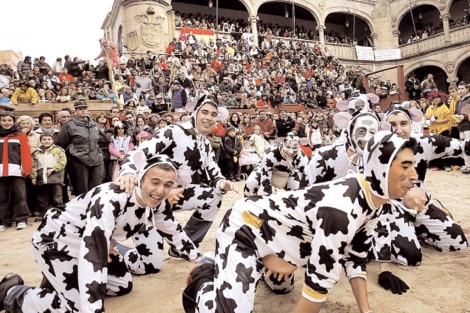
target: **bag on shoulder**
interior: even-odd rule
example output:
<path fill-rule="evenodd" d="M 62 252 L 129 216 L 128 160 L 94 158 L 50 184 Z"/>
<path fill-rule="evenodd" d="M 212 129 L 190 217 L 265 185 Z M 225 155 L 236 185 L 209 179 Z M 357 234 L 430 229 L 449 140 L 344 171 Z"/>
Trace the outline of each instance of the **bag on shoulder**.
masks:
<path fill-rule="evenodd" d="M 207 137 L 211 144 L 213 148 L 220 148 L 222 144 L 222 138 L 214 135 L 207 135 Z"/>

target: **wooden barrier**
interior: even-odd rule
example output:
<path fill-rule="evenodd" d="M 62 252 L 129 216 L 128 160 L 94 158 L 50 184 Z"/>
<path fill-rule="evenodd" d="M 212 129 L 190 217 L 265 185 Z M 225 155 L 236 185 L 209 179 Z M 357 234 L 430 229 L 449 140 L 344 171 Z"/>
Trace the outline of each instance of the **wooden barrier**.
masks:
<path fill-rule="evenodd" d="M 15 108 L 15 116 L 28 115 L 32 117 L 38 117 L 42 113 L 49 113 L 56 117 L 57 112 L 65 108 L 68 108 L 74 111 L 74 103 L 77 101 L 70 101 L 65 103 L 48 103 L 26 104 L 21 104 L 13 105 Z M 88 108 L 89 113 L 94 117 L 101 113 L 109 114 L 111 107 L 117 107 L 118 105 L 113 103 L 108 100 L 90 100 L 86 101 L 89 107 Z"/>

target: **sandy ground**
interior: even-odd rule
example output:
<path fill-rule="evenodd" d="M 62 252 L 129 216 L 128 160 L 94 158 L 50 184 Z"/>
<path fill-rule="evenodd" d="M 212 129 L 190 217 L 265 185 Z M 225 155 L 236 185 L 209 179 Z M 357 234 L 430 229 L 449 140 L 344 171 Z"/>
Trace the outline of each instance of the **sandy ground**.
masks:
<path fill-rule="evenodd" d="M 468 302 L 470 294 L 470 250 L 443 254 L 426 245 L 423 249 L 424 255 L 422 265 L 415 268 L 392 265 L 392 271 L 404 280 L 411 287 L 407 294 L 399 296 L 384 290 L 377 284 L 378 266 L 375 262 L 369 265 L 369 277 L 368 286 L 370 303 L 375 312 L 386 313 L 470 313 Z M 105 309 L 109 312 L 144 312 L 178 313 L 183 312 L 181 301 L 181 292 L 185 285 L 186 276 L 193 266 L 191 263 L 166 257 L 162 271 L 158 274 L 138 277 L 134 277 L 134 288 L 131 294 L 117 298 L 107 298 Z M 30 220 L 29 227 L 21 231 L 12 228 L 0 233 L 0 276 L 10 272 L 20 273 L 28 285 L 37 286 L 40 282 L 41 274 L 32 256 L 31 236 L 38 225 Z M 452 213 L 455 219 L 463 228 L 467 237 L 470 238 L 470 192 L 470 177 L 457 172 L 429 172 L 427 176 L 427 184 L 434 197 L 440 200 Z M 296 272 L 296 288 L 291 294 L 280 296 L 270 293 L 263 283 L 259 284 L 254 312 L 293 312 L 300 294 L 303 278 L 303 268 Z M 354 297 L 344 275 L 340 282 L 333 288 L 321 312 L 335 312 L 339 313 L 358 312 Z M 224 204 L 216 222 L 200 248 L 203 253 L 215 249 L 215 232 L 224 214 L 234 201 L 241 197 L 241 193 L 230 193 L 224 197 Z M 178 219 L 184 223 L 189 216 L 188 213 L 177 214 Z M 243 181 L 236 184 L 240 191 L 243 187 Z"/>

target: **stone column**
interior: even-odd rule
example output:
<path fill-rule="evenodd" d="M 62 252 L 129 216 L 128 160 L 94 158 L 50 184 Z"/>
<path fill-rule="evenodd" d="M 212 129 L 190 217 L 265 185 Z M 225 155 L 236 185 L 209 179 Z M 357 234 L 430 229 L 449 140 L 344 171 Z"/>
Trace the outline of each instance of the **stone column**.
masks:
<path fill-rule="evenodd" d="M 257 23 L 260 17 L 253 15 L 249 17 L 249 20 L 251 24 L 252 34 L 254 38 L 255 45 L 258 47 L 259 45 L 258 38 Z"/>
<path fill-rule="evenodd" d="M 399 30 L 393 30 L 392 35 L 393 33 L 393 37 L 395 41 L 396 46 L 398 47 L 400 44 L 399 40 L 400 32 Z"/>
<path fill-rule="evenodd" d="M 319 36 L 320 42 L 323 46 L 325 43 L 324 30 L 327 28 L 323 25 L 319 25 L 315 28 L 319 31 Z"/>
<path fill-rule="evenodd" d="M 451 17 L 449 13 L 446 13 L 441 15 L 440 14 L 439 18 L 442 19 L 443 23 L 444 37 L 445 43 L 450 43 L 450 32 L 449 21 L 450 17 Z"/>
<path fill-rule="evenodd" d="M 378 46 L 377 37 L 378 37 L 377 33 L 372 33 L 371 35 L 374 47 L 375 48 L 379 47 Z"/>

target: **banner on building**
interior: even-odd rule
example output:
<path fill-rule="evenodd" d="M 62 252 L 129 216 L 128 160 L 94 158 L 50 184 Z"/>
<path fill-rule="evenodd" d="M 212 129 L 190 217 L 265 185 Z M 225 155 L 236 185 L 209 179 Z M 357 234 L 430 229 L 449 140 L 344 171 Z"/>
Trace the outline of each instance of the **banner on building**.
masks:
<path fill-rule="evenodd" d="M 399 49 L 390 49 L 386 50 L 375 50 L 375 59 L 376 61 L 391 60 L 401 59 L 401 50 Z"/>
<path fill-rule="evenodd" d="M 375 60 L 374 55 L 374 51 L 372 47 L 356 46 L 355 47 L 358 61 L 359 60 Z"/>

